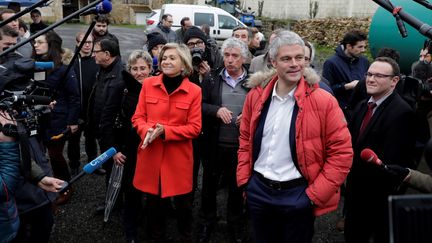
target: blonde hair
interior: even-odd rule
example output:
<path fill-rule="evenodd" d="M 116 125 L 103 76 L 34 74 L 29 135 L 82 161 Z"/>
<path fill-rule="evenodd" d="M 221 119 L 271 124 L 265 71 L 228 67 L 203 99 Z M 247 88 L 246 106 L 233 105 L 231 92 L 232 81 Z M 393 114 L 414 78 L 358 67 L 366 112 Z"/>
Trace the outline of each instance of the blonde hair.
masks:
<path fill-rule="evenodd" d="M 192 58 L 190 53 L 190 49 L 184 44 L 170 43 L 166 43 L 163 47 L 159 55 L 158 60 L 159 65 L 161 64 L 162 60 L 162 58 L 166 50 L 171 49 L 176 49 L 183 65 L 184 69 L 181 73 L 182 77 L 188 77 L 193 73 Z"/>

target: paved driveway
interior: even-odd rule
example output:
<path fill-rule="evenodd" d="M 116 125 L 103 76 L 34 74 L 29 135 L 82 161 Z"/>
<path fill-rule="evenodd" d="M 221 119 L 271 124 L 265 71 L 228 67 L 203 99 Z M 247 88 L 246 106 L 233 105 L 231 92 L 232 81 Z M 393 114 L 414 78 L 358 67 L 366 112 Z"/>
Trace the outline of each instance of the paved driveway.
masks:
<path fill-rule="evenodd" d="M 130 28 L 113 26 L 109 26 L 109 31 L 113 34 L 119 39 L 121 55 L 123 60 L 126 61 L 128 56 L 133 50 L 138 49 L 142 49 L 144 42 L 144 33 L 142 28 Z M 86 31 L 89 25 L 79 25 L 71 24 L 69 25 L 63 25 L 58 27 L 54 30 L 62 37 L 63 41 L 63 47 L 68 48 L 74 50 L 76 42 L 75 41 L 75 37 L 76 33 L 82 30 Z"/>

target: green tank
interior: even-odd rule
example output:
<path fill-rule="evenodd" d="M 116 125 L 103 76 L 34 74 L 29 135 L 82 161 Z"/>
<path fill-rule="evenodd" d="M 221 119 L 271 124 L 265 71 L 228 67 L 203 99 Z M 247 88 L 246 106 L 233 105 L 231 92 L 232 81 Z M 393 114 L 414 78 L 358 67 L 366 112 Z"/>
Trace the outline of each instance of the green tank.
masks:
<path fill-rule="evenodd" d="M 400 52 L 400 65 L 402 73 L 407 74 L 411 74 L 411 64 L 419 59 L 419 54 L 424 42 L 427 38 L 419 33 L 418 31 L 406 23 L 405 24 L 408 33 L 408 37 L 402 38 L 398 30 L 395 19 L 392 14 L 385 9 L 379 6 L 372 19 L 369 31 L 369 46 L 372 56 L 375 57 L 380 48 L 387 47 L 395 49 Z M 407 13 L 427 24 L 432 25 L 432 11 L 421 5 L 411 0 L 390 0 L 396 8 L 399 6 Z"/>

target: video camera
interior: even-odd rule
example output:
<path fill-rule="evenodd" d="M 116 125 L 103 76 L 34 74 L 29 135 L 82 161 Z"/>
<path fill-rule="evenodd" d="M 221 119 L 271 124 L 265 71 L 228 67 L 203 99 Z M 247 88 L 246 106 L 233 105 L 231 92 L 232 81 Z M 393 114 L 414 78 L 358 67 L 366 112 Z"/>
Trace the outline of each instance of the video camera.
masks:
<path fill-rule="evenodd" d="M 49 121 L 50 108 L 47 106 L 51 103 L 52 91 L 41 82 L 33 80 L 36 72 L 53 68 L 53 62 L 36 62 L 31 59 L 13 53 L 7 56 L 6 60 L 0 67 L 0 110 L 7 111 L 12 118 L 24 125 L 28 136 L 32 136 L 37 135 L 45 122 Z M 7 129 L 2 126 L 2 131 L 6 136 L 18 137 L 18 132 L 16 126 L 8 126 Z"/>

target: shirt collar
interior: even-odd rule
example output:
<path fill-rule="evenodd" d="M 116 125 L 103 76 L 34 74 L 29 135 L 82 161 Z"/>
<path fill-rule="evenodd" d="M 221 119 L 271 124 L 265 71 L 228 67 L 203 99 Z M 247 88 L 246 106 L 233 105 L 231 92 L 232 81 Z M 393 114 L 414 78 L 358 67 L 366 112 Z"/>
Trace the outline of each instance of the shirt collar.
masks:
<path fill-rule="evenodd" d="M 227 68 L 224 68 L 220 75 L 222 76 L 223 80 L 228 81 L 226 80 L 230 80 L 228 79 L 235 80 L 228 74 L 228 73 L 226 69 Z M 237 79 L 235 79 L 236 82 L 238 82 L 244 79 L 247 74 L 245 69 L 242 67 L 243 72 L 242 73 Z"/>
<path fill-rule="evenodd" d="M 280 97 L 276 92 L 276 88 L 278 84 L 279 81 L 276 81 L 275 85 L 273 87 L 272 95 L 272 99 L 276 99 L 275 98 L 281 101 L 286 101 L 288 98 L 293 99 L 294 99 L 294 95 L 295 91 L 296 90 L 298 85 L 297 85 L 284 97 Z"/>

